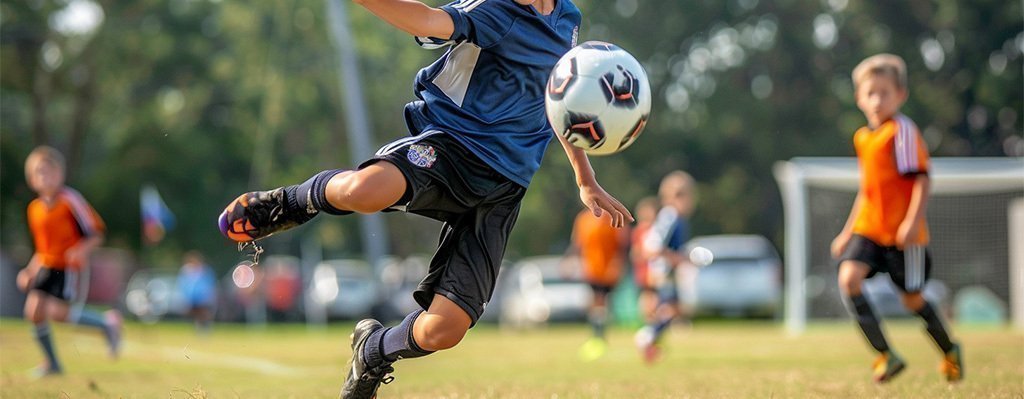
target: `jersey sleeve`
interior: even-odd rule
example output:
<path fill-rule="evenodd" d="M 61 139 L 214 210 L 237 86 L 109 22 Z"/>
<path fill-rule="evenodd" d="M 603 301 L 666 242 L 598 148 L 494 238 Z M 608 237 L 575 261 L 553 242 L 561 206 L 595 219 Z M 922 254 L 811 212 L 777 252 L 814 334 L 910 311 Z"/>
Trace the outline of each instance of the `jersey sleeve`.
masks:
<path fill-rule="evenodd" d="M 498 43 L 510 30 L 515 20 L 516 5 L 510 0 L 459 0 L 440 7 L 451 16 L 454 24 L 454 31 L 450 40 L 456 42 L 468 41 L 486 49 Z"/>
<path fill-rule="evenodd" d="M 918 128 L 910 118 L 901 115 L 897 120 L 898 123 L 894 146 L 895 156 L 898 171 L 901 176 L 908 176 L 928 173 L 930 161 L 927 146 L 922 137 Z"/>
<path fill-rule="evenodd" d="M 72 189 L 68 188 L 65 192 L 73 215 L 80 230 L 85 237 L 91 237 L 104 234 L 105 230 L 105 224 L 93 207 L 87 202 L 81 194 Z"/>

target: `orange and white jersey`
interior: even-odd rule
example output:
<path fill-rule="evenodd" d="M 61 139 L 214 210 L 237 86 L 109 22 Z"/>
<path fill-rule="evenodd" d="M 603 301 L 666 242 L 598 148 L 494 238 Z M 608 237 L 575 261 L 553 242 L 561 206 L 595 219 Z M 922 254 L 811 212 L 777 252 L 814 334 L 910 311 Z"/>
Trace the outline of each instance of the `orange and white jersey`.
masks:
<path fill-rule="evenodd" d="M 105 230 L 105 224 L 98 214 L 78 192 L 66 186 L 55 197 L 50 204 L 39 198 L 34 200 L 28 205 L 27 214 L 29 227 L 34 240 L 35 252 L 44 267 L 62 270 L 69 267 L 76 268 L 82 265 L 70 265 L 65 256 L 67 250 L 77 244 L 84 238 L 102 234 Z"/>
<path fill-rule="evenodd" d="M 908 211 L 916 176 L 929 173 L 929 156 L 927 147 L 917 127 L 911 119 L 902 114 L 898 114 L 875 129 L 863 127 L 855 133 L 854 140 L 860 171 L 860 191 L 862 199 L 853 228 L 853 233 L 864 236 L 883 246 L 895 246 L 898 229 Z M 919 230 L 919 235 L 912 238 L 914 244 L 925 245 L 930 238 L 926 222 Z"/>

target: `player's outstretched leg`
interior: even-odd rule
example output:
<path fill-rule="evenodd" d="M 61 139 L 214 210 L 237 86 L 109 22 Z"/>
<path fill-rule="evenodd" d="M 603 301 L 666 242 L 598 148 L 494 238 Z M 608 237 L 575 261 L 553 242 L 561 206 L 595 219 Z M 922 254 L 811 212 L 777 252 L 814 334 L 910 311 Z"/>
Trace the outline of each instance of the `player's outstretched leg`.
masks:
<path fill-rule="evenodd" d="M 250 192 L 241 195 L 229 204 L 219 217 L 218 224 L 223 235 L 237 242 L 249 242 L 267 237 L 275 233 L 295 227 L 310 220 L 322 210 L 335 214 L 352 213 L 335 209 L 327 202 L 324 194 L 328 181 L 343 170 L 328 170 L 319 173 L 302 184 L 278 188 L 273 190 Z"/>

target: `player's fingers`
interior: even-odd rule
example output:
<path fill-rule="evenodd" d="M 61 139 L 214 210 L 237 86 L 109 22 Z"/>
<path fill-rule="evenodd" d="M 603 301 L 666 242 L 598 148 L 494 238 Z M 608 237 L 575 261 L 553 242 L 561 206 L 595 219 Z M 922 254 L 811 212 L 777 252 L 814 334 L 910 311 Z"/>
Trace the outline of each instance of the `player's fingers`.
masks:
<path fill-rule="evenodd" d="M 602 216 L 603 212 L 603 210 L 598 201 L 594 200 L 592 203 L 588 204 L 588 206 L 592 212 L 593 215 L 598 218 Z"/>

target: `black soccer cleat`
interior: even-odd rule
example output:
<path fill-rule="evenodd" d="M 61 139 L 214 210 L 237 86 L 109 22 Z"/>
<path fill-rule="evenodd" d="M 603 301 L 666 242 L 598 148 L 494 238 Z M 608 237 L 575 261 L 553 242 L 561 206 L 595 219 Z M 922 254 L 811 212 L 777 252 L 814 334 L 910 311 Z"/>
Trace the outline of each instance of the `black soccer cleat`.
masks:
<path fill-rule="evenodd" d="M 390 375 L 394 370 L 390 362 L 385 361 L 378 365 L 371 367 L 367 364 L 363 354 L 366 341 L 373 332 L 384 327 L 381 323 L 373 319 L 365 319 L 356 324 L 351 337 L 352 356 L 350 362 L 350 371 L 347 376 L 340 395 L 341 399 L 371 399 L 376 398 L 376 393 L 380 385 L 389 383 L 395 378 Z"/>
<path fill-rule="evenodd" d="M 273 190 L 252 192 L 243 194 L 229 204 L 221 214 L 218 221 L 219 227 L 223 235 L 237 242 L 249 242 L 264 238 L 281 231 L 295 227 L 309 220 L 317 214 L 316 210 L 302 210 L 295 206 L 289 206 L 284 188 L 278 188 Z"/>

